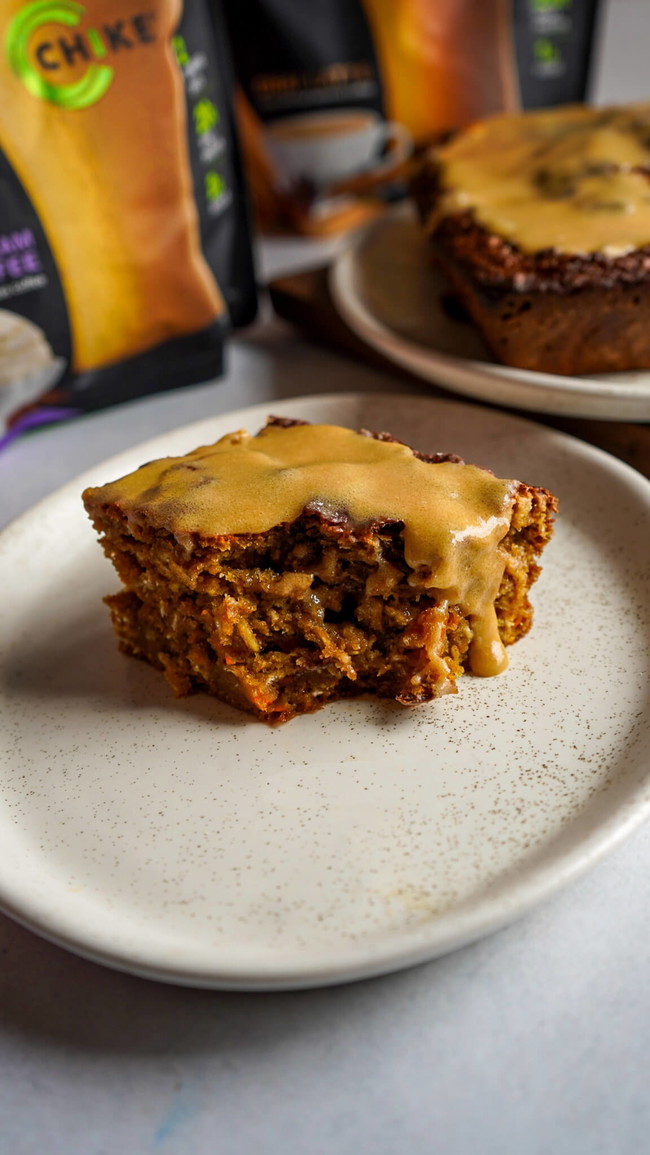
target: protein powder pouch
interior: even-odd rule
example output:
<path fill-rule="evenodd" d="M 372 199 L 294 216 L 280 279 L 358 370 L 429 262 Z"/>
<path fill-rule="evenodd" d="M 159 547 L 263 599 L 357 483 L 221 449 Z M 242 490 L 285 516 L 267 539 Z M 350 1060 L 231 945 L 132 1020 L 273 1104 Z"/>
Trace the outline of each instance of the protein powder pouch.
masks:
<path fill-rule="evenodd" d="M 219 376 L 225 338 L 230 327 L 251 321 L 257 306 L 248 220 L 233 120 L 231 75 L 219 9 L 200 0 L 93 0 L 0 0 L 0 385 L 47 390 L 21 414 L 14 431 L 146 394 Z"/>
<path fill-rule="evenodd" d="M 230 29 L 239 86 L 237 108 L 249 179 L 259 225 L 268 232 L 284 228 L 322 236 L 359 223 L 405 192 L 413 154 L 441 133 L 493 112 L 584 100 L 598 0 L 267 0 L 226 0 L 225 9 Z"/>

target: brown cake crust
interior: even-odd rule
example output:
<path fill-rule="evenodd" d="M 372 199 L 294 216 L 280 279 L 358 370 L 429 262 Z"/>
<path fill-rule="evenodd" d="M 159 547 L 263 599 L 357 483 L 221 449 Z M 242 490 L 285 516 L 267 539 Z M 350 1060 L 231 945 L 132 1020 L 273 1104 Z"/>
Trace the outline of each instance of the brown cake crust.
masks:
<path fill-rule="evenodd" d="M 282 722 L 339 698 L 370 692 L 410 706 L 455 690 L 455 681 L 466 669 L 473 634 L 471 622 L 458 606 L 444 604 L 419 580 L 404 558 L 403 522 L 387 518 L 356 526 L 344 512 L 322 508 L 317 502 L 305 508 L 297 519 L 261 533 L 226 534 L 217 539 L 196 534 L 191 542 L 145 520 L 131 518 L 99 489 L 86 491 L 83 500 L 125 588 L 107 599 L 121 649 L 160 668 L 178 696 L 201 689 L 270 723 Z M 539 573 L 538 556 L 550 537 L 557 502 L 546 490 L 518 484 L 513 496 L 509 530 L 503 542 L 504 571 L 495 605 L 500 636 L 506 646 L 529 630 L 533 614 L 527 592 Z M 455 455 L 419 455 L 432 469 Z M 364 433 L 374 439 L 395 441 L 390 435 Z M 284 428 L 300 423 L 274 419 Z"/>
<path fill-rule="evenodd" d="M 440 211 L 446 191 L 438 152 L 428 153 L 413 184 L 413 194 L 434 259 L 445 274 L 455 295 L 479 329 L 496 359 L 507 365 L 565 376 L 650 368 L 650 326 L 647 321 L 650 304 L 650 243 L 615 256 L 602 252 L 564 252 L 549 248 L 526 253 L 511 240 L 484 227 L 473 208 L 448 214 Z M 650 199 L 650 166 L 636 165 L 632 170 L 647 180 Z"/>

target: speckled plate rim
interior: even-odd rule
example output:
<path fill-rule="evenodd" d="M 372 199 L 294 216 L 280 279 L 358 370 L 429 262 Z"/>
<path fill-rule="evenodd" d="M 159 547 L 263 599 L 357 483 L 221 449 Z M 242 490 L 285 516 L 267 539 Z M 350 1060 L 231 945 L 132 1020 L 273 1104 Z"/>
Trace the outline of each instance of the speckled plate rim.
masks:
<path fill-rule="evenodd" d="M 45 940 L 86 960 L 142 978 L 197 989 L 258 992 L 293 991 L 332 986 L 378 977 L 423 964 L 468 946 L 509 926 L 596 866 L 602 859 L 614 851 L 650 817 L 650 801 L 646 787 L 640 785 L 638 797 L 629 796 L 623 806 L 589 838 L 559 862 L 509 887 L 507 891 L 466 909 L 459 908 L 435 920 L 435 933 L 418 931 L 402 934 L 393 947 L 373 957 L 372 945 L 343 950 L 336 956 L 306 969 L 301 956 L 277 966 L 270 958 L 251 966 L 249 957 L 205 965 L 184 965 L 176 958 L 163 959 L 161 952 L 144 949 L 116 950 L 109 939 L 80 927 L 67 933 L 36 904 L 32 910 L 27 899 L 15 901 L 4 893 L 0 881 L 0 912 Z"/>
<path fill-rule="evenodd" d="M 453 356 L 410 341 L 393 330 L 371 311 L 359 290 L 358 282 L 364 247 L 392 218 L 405 216 L 403 205 L 354 234 L 349 244 L 332 263 L 329 276 L 330 292 L 337 311 L 353 332 L 374 350 L 380 352 L 396 365 L 409 370 L 421 379 L 471 398 L 521 410 L 562 416 L 634 421 L 650 421 L 650 372 L 620 373 L 613 382 L 605 377 L 566 377 L 529 371 Z"/>
<path fill-rule="evenodd" d="M 252 966 L 249 955 L 219 959 L 187 959 L 165 946 L 133 943 L 128 950 L 118 948 L 102 930 L 101 918 L 92 926 L 50 914 L 47 891 L 29 886 L 18 893 L 7 886 L 2 875 L 2 849 L 0 845 L 0 910 L 20 924 L 44 938 L 86 959 L 146 978 L 188 986 L 229 990 L 296 990 L 373 977 L 420 964 L 475 941 L 506 926 L 591 868 L 650 817 L 650 749 L 644 747 L 631 775 L 626 777 L 624 793 L 590 832 L 567 847 L 563 837 L 555 858 L 542 867 L 532 864 L 482 899 L 463 904 L 421 926 L 395 934 L 393 943 L 376 954 L 372 941 L 339 949 L 306 968 L 302 956 L 284 959 L 280 966 L 270 957 L 257 956 Z M 192 424 L 154 438 L 89 469 L 16 520 L 0 536 L 0 574 L 40 519 L 68 502 L 78 503 L 81 489 L 105 477 L 119 475 L 143 460 L 169 452 L 170 438 L 182 437 L 189 447 L 221 434 L 226 428 L 253 427 L 264 422 L 270 406 L 265 403 Z M 650 515 L 650 483 L 627 465 L 576 439 L 507 414 L 492 413 L 457 402 L 404 395 L 399 402 L 463 411 L 468 417 L 514 434 L 532 426 L 550 447 L 605 471 L 610 478 Z M 348 402 L 372 403 L 372 395 L 335 394 L 298 398 L 272 403 L 273 411 L 323 421 L 322 407 L 340 407 Z"/>

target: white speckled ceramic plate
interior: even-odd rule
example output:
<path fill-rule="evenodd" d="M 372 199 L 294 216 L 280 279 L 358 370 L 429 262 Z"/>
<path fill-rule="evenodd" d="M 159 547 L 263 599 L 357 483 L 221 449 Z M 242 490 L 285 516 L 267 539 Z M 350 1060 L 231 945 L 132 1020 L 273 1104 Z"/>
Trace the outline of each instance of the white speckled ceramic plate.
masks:
<path fill-rule="evenodd" d="M 566 377 L 511 368 L 497 364 L 472 323 L 452 319 L 440 303 L 448 289 L 443 277 L 432 266 L 411 209 L 401 206 L 356 236 L 349 247 L 342 252 L 332 267 L 330 282 L 334 302 L 343 319 L 358 336 L 393 362 L 423 379 L 467 396 L 518 409 L 564 415 L 635 421 L 650 421 L 650 371 L 595 375 L 591 377 Z"/>
<path fill-rule="evenodd" d="M 391 431 L 421 448 L 458 451 L 467 459 L 554 489 L 563 511 L 535 593 L 536 621 L 532 634 L 513 648 L 508 673 L 490 680 L 463 678 L 457 695 L 411 710 L 371 700 L 340 703 L 274 730 L 203 695 L 175 701 L 157 671 L 117 653 L 102 596 L 117 587 L 79 502 L 82 487 L 113 478 L 155 456 L 183 452 L 237 427 L 259 428 L 268 409 L 261 406 L 181 429 L 98 466 L 26 514 L 0 538 L 2 737 L 0 764 L 0 906 L 23 924 L 78 953 L 139 974 L 195 985 L 259 989 L 326 984 L 385 972 L 434 957 L 511 921 L 583 870 L 620 841 L 650 810 L 649 614 L 650 485 L 628 467 L 579 442 L 516 418 L 457 403 L 404 396 L 326 396 L 272 404 L 274 413 Z"/>

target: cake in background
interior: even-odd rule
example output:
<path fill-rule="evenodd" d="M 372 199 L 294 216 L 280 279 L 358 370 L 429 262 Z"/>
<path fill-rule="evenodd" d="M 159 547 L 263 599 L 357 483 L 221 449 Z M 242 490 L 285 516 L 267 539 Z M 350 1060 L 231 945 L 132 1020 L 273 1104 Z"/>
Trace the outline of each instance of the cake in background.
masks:
<path fill-rule="evenodd" d="M 430 152 L 412 186 L 431 253 L 450 283 L 453 293 L 475 323 L 496 359 L 510 366 L 561 375 L 593 374 L 650 368 L 650 104 L 596 109 L 581 105 L 488 118 L 458 132 L 448 142 Z"/>

